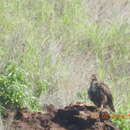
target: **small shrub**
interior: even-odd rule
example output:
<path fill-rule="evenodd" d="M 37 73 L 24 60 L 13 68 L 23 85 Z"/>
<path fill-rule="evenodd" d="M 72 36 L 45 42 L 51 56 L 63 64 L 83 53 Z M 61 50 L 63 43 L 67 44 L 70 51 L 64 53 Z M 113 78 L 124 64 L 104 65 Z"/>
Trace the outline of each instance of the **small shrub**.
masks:
<path fill-rule="evenodd" d="M 129 130 L 130 128 L 130 119 L 129 108 L 130 104 L 129 103 L 124 105 L 120 108 L 119 108 L 116 114 L 117 115 L 113 117 L 115 118 L 112 118 L 114 123 L 116 124 L 116 127 L 117 125 L 119 129 L 120 128 L 122 130 Z"/>
<path fill-rule="evenodd" d="M 38 105 L 36 97 L 33 96 L 33 93 L 29 85 L 29 83 L 27 83 L 27 77 L 25 72 L 19 67 L 14 63 L 7 63 L 5 67 L 3 72 L 0 75 L 0 98 L 1 106 L 2 106 L 8 109 L 9 108 L 14 109 L 26 107 L 30 109 L 31 110 L 36 110 L 38 109 Z"/>

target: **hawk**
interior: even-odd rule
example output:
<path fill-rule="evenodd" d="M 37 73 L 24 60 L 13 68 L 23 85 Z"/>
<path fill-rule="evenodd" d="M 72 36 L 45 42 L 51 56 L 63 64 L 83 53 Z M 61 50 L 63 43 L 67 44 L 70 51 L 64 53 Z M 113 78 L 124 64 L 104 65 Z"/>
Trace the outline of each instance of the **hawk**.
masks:
<path fill-rule="evenodd" d="M 88 96 L 91 101 L 97 106 L 102 108 L 105 107 L 109 106 L 112 111 L 115 112 L 115 110 L 113 104 L 113 98 L 109 88 L 106 84 L 98 82 L 97 77 L 96 79 L 96 75 L 92 75 L 92 77 L 89 89 L 88 90 Z"/>

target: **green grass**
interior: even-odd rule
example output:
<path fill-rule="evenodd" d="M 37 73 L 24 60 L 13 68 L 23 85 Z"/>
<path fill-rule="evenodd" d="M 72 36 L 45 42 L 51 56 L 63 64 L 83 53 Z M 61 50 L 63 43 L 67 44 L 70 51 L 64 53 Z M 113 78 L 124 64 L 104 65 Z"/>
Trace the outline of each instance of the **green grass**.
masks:
<path fill-rule="evenodd" d="M 114 102 L 117 112 L 128 113 L 130 96 L 129 80 L 130 70 L 130 26 L 129 21 L 122 17 L 113 17 L 105 21 L 99 18 L 94 21 L 89 11 L 87 4 L 90 5 L 84 0 L 52 0 L 30 0 L 26 1 L 15 0 L 9 1 L 5 0 L 1 0 L 0 3 L 0 58 L 0 71 L 2 71 L 4 66 L 9 62 L 14 62 L 26 72 L 31 87 L 30 89 L 36 93 L 36 98 L 40 99 L 41 103 L 53 103 L 58 106 L 63 106 L 78 100 L 87 102 L 86 93 L 78 94 L 86 90 L 89 84 L 89 79 L 92 73 L 97 73 L 98 77 L 109 85 L 114 97 Z M 121 128 L 126 130 L 130 128 L 129 124 L 129 120 L 126 120 L 115 120 L 116 124 Z M 98 8 L 92 7 L 93 12 Z M 107 1 L 104 8 L 108 5 Z M 102 6 L 100 2 L 98 6 Z"/>

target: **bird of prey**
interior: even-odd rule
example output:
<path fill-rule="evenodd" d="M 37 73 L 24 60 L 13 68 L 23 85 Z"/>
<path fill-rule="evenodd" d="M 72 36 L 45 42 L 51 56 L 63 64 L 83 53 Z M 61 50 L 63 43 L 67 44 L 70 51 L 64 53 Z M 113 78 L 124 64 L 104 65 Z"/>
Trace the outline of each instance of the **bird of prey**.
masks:
<path fill-rule="evenodd" d="M 97 106 L 102 108 L 104 107 L 106 108 L 108 105 L 112 111 L 115 112 L 115 110 L 113 104 L 113 98 L 109 88 L 106 84 L 98 82 L 97 77 L 96 79 L 96 75 L 92 75 L 92 77 L 89 89 L 88 90 L 88 96 L 91 101 Z"/>

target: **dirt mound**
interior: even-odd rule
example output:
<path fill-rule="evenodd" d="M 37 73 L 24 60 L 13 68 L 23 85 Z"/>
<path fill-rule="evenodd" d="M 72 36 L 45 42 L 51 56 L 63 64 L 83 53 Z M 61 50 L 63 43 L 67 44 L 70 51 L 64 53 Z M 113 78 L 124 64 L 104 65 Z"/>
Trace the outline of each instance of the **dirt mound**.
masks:
<path fill-rule="evenodd" d="M 32 113 L 27 110 L 26 108 L 22 109 L 16 113 L 15 114 L 15 118 L 12 124 L 12 127 L 16 129 L 14 130 L 120 130 L 114 126 L 111 121 L 108 112 L 105 110 L 98 110 L 97 107 L 93 106 L 89 106 L 82 104 L 71 104 L 63 109 L 59 109 L 57 110 L 51 105 L 47 106 L 47 108 L 48 112 L 43 114 L 44 113 L 38 112 Z"/>

